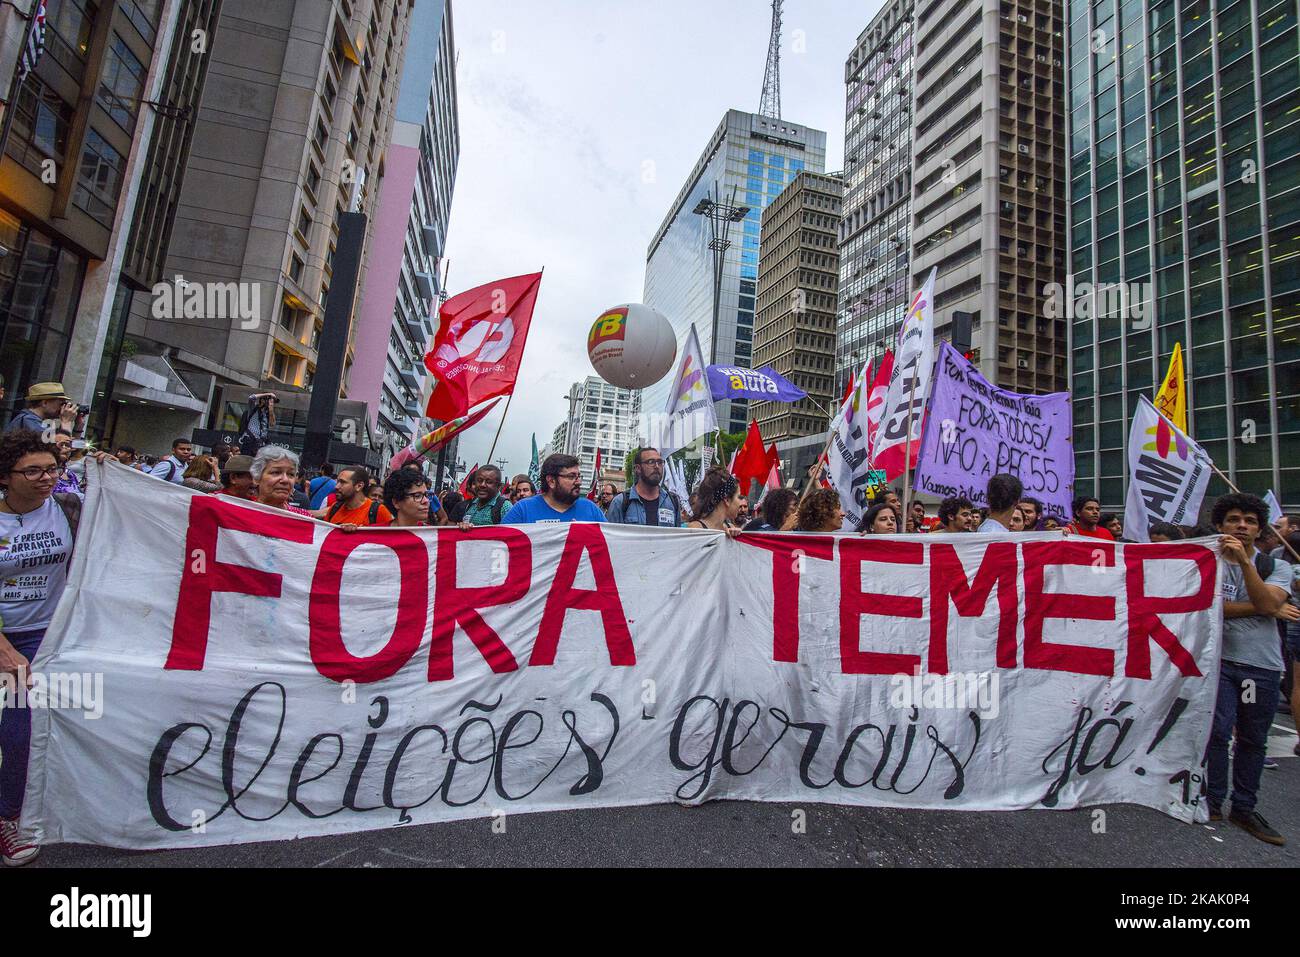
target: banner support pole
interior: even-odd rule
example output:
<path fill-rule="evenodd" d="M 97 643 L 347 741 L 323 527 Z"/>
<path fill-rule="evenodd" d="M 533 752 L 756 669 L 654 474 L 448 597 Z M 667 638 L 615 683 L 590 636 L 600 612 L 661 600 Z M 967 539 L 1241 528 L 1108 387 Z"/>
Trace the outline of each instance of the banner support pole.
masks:
<path fill-rule="evenodd" d="M 508 412 L 513 395 L 513 390 L 508 396 L 503 414 L 486 460 L 488 464 L 491 464 L 494 451 L 500 437 L 504 422 Z"/>
<path fill-rule="evenodd" d="M 910 510 L 909 502 L 911 491 L 910 475 L 911 471 L 910 455 L 911 449 L 911 432 L 914 410 L 916 378 L 915 368 L 910 381 L 908 412 L 907 416 L 905 453 L 903 477 L 904 481 L 904 492 L 902 498 L 902 505 L 903 513 L 899 518 L 899 534 L 905 533 L 907 517 Z"/>
<path fill-rule="evenodd" d="M 1209 462 L 1212 469 L 1228 486 L 1234 494 L 1241 494 L 1240 490 L 1218 467 L 1211 458 Z M 1297 563 L 1300 563 L 1300 555 L 1296 551 L 1285 539 L 1279 536 L 1282 545 L 1292 557 L 1296 559 Z"/>

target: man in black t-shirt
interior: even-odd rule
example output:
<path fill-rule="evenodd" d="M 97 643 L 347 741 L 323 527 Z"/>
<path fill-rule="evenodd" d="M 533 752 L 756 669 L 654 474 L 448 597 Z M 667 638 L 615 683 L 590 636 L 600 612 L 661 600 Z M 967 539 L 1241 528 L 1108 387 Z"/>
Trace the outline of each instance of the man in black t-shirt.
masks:
<path fill-rule="evenodd" d="M 682 506 L 677 496 L 662 487 L 664 461 L 657 449 L 648 447 L 637 450 L 633 457 L 633 468 L 636 480 L 626 491 L 614 496 L 605 515 L 610 522 L 648 526 L 681 527 L 683 521 Z"/>

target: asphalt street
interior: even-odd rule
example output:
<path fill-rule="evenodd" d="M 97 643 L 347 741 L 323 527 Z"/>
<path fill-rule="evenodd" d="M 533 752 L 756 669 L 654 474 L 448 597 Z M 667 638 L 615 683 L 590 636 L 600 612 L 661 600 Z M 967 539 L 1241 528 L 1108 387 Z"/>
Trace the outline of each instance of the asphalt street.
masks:
<path fill-rule="evenodd" d="M 671 805 L 511 815 L 505 821 L 505 833 L 494 833 L 490 819 L 397 828 L 291 841 L 162 852 L 128 852 L 82 845 L 47 846 L 32 867 L 208 867 L 716 867 L 1152 867 L 1295 867 L 1300 865 L 1300 759 L 1291 754 L 1296 738 L 1290 718 L 1278 716 L 1270 740 L 1270 753 L 1278 756 L 1278 770 L 1265 770 L 1258 810 L 1291 842 L 1283 849 L 1264 844 L 1229 823 L 1188 826 L 1151 809 L 1128 805 L 1103 805 L 1104 819 L 1092 808 L 1069 811 L 984 812 L 900 810 L 827 805 L 715 802 L 692 808 Z M 805 833 L 796 833 L 794 825 L 799 810 L 805 814 Z"/>

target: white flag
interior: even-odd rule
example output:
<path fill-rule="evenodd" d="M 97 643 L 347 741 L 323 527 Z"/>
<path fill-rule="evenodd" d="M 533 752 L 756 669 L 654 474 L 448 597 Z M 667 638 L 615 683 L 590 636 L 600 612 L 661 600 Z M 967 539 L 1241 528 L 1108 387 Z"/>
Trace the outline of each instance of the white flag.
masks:
<path fill-rule="evenodd" d="M 900 330 L 896 356 L 873 454 L 875 466 L 885 471 L 887 479 L 891 480 L 913 466 L 919 452 L 925 406 L 929 393 L 934 363 L 934 286 L 938 268 L 932 270 L 924 285 L 914 298 Z M 911 460 L 904 462 L 910 436 Z"/>
<path fill-rule="evenodd" d="M 671 458 L 666 457 L 664 471 L 664 486 L 676 495 L 684 507 L 689 500 L 689 491 L 685 482 L 683 465 Z"/>
<path fill-rule="evenodd" d="M 1270 489 L 1263 498 L 1269 509 L 1269 515 L 1268 520 L 1270 525 L 1274 524 L 1281 520 L 1284 516 L 1284 512 L 1274 492 Z"/>
<path fill-rule="evenodd" d="M 1125 534 L 1134 541 L 1149 542 L 1149 525 L 1158 521 L 1182 525 L 1195 525 L 1212 471 L 1211 459 L 1203 449 L 1160 414 L 1148 398 L 1142 395 L 1135 413 L 1128 440 L 1129 484 L 1124 515 Z"/>
<path fill-rule="evenodd" d="M 681 359 L 669 396 L 659 434 L 658 449 L 665 457 L 682 448 L 701 436 L 719 430 L 714 404 L 706 376 L 706 369 L 695 326 L 692 324 L 682 351 Z"/>
<path fill-rule="evenodd" d="M 851 531 L 857 528 L 870 504 L 866 497 L 870 467 L 868 456 L 868 446 L 866 406 L 870 383 L 864 373 L 857 383 L 835 418 L 827 454 L 826 477 L 839 496 L 844 513 L 843 530 Z"/>

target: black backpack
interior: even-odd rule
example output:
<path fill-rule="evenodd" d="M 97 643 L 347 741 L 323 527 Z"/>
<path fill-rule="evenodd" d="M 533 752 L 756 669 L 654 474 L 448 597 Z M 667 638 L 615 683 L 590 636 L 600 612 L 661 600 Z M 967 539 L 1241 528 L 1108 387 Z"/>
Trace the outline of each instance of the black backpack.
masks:
<path fill-rule="evenodd" d="M 372 500 L 368 513 L 368 524 L 372 526 L 376 523 L 379 514 L 380 502 Z M 327 514 L 326 520 L 331 521 L 336 514 L 343 507 L 343 502 L 336 499 L 336 501 Z"/>

